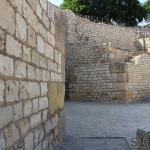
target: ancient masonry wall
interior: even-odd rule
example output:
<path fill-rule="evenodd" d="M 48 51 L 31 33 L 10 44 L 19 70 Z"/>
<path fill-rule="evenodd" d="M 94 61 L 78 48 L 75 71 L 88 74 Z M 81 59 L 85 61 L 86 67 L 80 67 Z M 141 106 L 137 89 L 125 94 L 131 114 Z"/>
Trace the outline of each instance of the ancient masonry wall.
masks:
<path fill-rule="evenodd" d="M 101 23 L 94 23 L 87 19 L 76 16 L 75 14 L 68 10 L 63 11 L 63 21 L 66 28 L 66 98 L 72 100 L 96 101 L 103 102 L 125 102 L 146 100 L 149 98 L 150 90 L 150 83 L 149 64 L 150 55 L 148 54 L 150 46 L 150 38 L 143 39 L 139 39 L 138 36 L 139 32 L 134 29 L 130 28 L 125 28 L 113 26 Z M 134 65 L 134 59 L 136 59 L 139 58 L 139 63 Z M 144 60 L 141 63 L 140 59 Z"/>
<path fill-rule="evenodd" d="M 64 84 L 65 80 L 64 53 L 65 55 L 64 40 L 64 27 L 63 27 L 59 10 L 51 4 L 45 0 L 0 0 L 0 150 L 8 149 L 25 150 L 47 150 L 54 149 L 57 143 L 61 141 L 65 130 L 64 94 L 65 88 Z"/>

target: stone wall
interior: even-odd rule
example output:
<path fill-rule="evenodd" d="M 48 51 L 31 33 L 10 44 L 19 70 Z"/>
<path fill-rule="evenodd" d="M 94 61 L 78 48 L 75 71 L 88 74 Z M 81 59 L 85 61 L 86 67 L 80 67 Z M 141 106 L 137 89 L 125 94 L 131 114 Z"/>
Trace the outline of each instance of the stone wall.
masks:
<path fill-rule="evenodd" d="M 133 28 L 126 28 L 109 25 L 102 23 L 94 23 L 87 19 L 77 16 L 69 10 L 64 10 L 62 16 L 63 14 L 63 22 L 66 28 L 66 94 L 66 98 L 72 100 L 96 101 L 103 102 L 122 102 L 139 101 L 144 100 L 149 98 L 150 91 L 149 93 L 150 81 L 148 69 L 149 61 L 150 38 L 141 38 L 140 40 L 138 36 L 140 32 Z M 132 62 L 136 57 L 140 58 L 142 57 L 144 61 L 136 65 Z"/>
<path fill-rule="evenodd" d="M 130 63 L 127 63 L 127 67 L 128 83 L 128 89 L 129 96 L 128 94 L 129 101 L 149 101 L 150 99 L 150 54 L 140 54 L 142 55 L 135 56 Z"/>
<path fill-rule="evenodd" d="M 64 95 L 65 88 L 64 84 L 65 80 L 64 71 L 65 73 L 64 58 L 65 53 L 64 42 L 64 28 L 61 19 L 60 10 L 45 0 L 0 0 L 0 150 L 8 149 L 25 150 L 41 150 L 54 149 L 57 143 L 61 141 L 64 133 L 65 127 Z"/>

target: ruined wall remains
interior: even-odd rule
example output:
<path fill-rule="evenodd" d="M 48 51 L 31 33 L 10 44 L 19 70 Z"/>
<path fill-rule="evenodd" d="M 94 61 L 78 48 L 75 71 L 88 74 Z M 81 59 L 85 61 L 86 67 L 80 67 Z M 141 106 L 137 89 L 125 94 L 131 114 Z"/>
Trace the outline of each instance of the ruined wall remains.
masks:
<path fill-rule="evenodd" d="M 139 39 L 139 31 L 133 28 L 126 28 L 113 26 L 101 23 L 94 23 L 87 19 L 77 16 L 69 10 L 63 11 L 63 21 L 66 28 L 66 98 L 73 100 L 77 100 L 107 102 L 126 102 L 143 100 L 148 99 L 150 92 L 150 76 L 148 72 L 149 68 L 148 66 L 149 58 L 150 38 L 143 38 Z M 133 62 L 135 57 L 142 57 L 144 61 L 136 66 Z M 141 79 L 146 77 L 146 79 Z"/>
<path fill-rule="evenodd" d="M 62 138 L 64 133 L 65 125 L 64 99 L 65 85 L 64 87 L 65 78 L 64 71 L 65 73 L 64 58 L 65 53 L 64 42 L 64 28 L 61 19 L 60 10 L 51 4 L 46 0 L 0 0 L 0 150 L 8 149 L 25 150 L 30 150 L 37 149 L 41 150 L 54 149 L 57 144 Z"/>

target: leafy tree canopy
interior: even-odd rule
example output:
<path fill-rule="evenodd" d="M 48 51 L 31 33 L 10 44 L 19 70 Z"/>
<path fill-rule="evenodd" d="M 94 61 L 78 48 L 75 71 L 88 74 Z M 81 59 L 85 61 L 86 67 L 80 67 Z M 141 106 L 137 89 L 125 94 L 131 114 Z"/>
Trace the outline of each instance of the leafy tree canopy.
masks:
<path fill-rule="evenodd" d="M 145 9 L 147 13 L 147 17 L 146 20 L 149 21 L 150 21 L 150 0 L 147 0 L 143 5 L 143 6 Z"/>
<path fill-rule="evenodd" d="M 145 7 L 142 7 L 142 6 L 138 0 L 64 0 L 60 7 L 63 9 L 69 9 L 75 12 L 75 13 L 87 15 L 91 16 L 95 16 L 101 18 L 113 19 L 115 21 L 119 23 L 127 23 L 131 26 L 137 25 L 136 19 L 137 20 L 142 21 L 143 18 L 146 17 L 146 12 Z"/>

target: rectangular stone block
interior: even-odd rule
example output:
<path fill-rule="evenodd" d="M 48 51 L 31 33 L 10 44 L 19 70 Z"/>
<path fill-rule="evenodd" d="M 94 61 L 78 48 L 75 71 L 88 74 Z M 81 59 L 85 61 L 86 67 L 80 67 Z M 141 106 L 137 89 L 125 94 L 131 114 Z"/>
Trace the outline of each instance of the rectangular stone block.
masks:
<path fill-rule="evenodd" d="M 6 0 L 1 0 L 0 3 L 0 26 L 4 29 L 5 29 L 12 34 L 14 34 L 15 30 L 15 16 L 14 12 L 12 8 Z"/>
<path fill-rule="evenodd" d="M 34 11 L 36 10 L 37 0 L 27 0 L 27 1 L 31 7 Z"/>
<path fill-rule="evenodd" d="M 36 17 L 33 12 L 33 11 L 26 2 L 27 1 L 24 1 L 23 6 L 23 14 L 26 19 L 32 28 L 36 31 L 37 31 L 38 23 L 38 21 Z"/>
<path fill-rule="evenodd" d="M 51 130 L 51 121 L 49 119 L 45 124 L 45 131 L 47 135 Z"/>
<path fill-rule="evenodd" d="M 53 117 L 52 118 L 52 129 L 53 129 L 58 126 L 58 115 L 57 114 Z"/>
<path fill-rule="evenodd" d="M 40 67 L 45 68 L 47 68 L 47 62 L 45 57 L 40 56 Z"/>
<path fill-rule="evenodd" d="M 59 109 L 63 109 L 64 105 L 64 99 L 65 91 L 65 87 L 64 83 L 50 83 L 48 88 L 49 104 L 49 110 L 50 114 L 51 114 L 53 115 L 55 111 L 57 111 Z"/>
<path fill-rule="evenodd" d="M 40 82 L 41 88 L 41 96 L 46 96 L 48 92 L 48 90 L 47 83 L 42 82 L 41 84 Z"/>
<path fill-rule="evenodd" d="M 35 68 L 32 66 L 28 65 L 28 78 L 33 80 L 36 79 Z"/>
<path fill-rule="evenodd" d="M 24 117 L 26 117 L 30 115 L 31 115 L 32 111 L 32 102 L 30 101 L 28 101 L 24 103 L 23 109 L 23 113 Z"/>
<path fill-rule="evenodd" d="M 6 37 L 6 53 L 19 58 L 22 58 L 22 48 L 21 47 L 22 45 L 16 40 L 12 37 L 12 36 L 8 35 Z"/>
<path fill-rule="evenodd" d="M 33 51 L 32 52 L 32 63 L 38 66 L 39 66 L 39 62 L 40 64 L 39 59 L 40 58 L 39 54 Z"/>
<path fill-rule="evenodd" d="M 13 145 L 15 142 L 19 140 L 20 136 L 19 135 L 19 131 L 18 127 L 17 127 L 13 124 L 12 124 L 7 128 L 5 129 L 6 141 L 6 149 Z"/>
<path fill-rule="evenodd" d="M 30 128 L 30 124 L 29 119 L 23 119 L 25 120 L 21 120 L 19 124 L 20 126 L 21 136 L 23 136 L 28 132 Z"/>
<path fill-rule="evenodd" d="M 36 80 L 39 80 L 37 81 L 42 80 L 42 71 L 40 69 L 36 68 Z"/>
<path fill-rule="evenodd" d="M 48 114 L 48 110 L 44 110 L 42 116 L 42 121 L 47 121 Z"/>
<path fill-rule="evenodd" d="M 6 125 L 12 121 L 13 121 L 13 107 L 12 106 L 8 106 L 6 107 L 0 108 L 0 129 L 4 127 Z"/>
<path fill-rule="evenodd" d="M 17 81 L 10 80 L 6 81 L 6 100 L 8 103 L 11 102 L 19 101 L 19 82 Z"/>
<path fill-rule="evenodd" d="M 15 77 L 22 78 L 26 78 L 26 63 L 25 63 L 21 61 L 15 61 Z"/>
<path fill-rule="evenodd" d="M 21 119 L 23 115 L 22 114 L 22 102 L 20 103 L 18 103 L 14 105 L 14 121 Z"/>
<path fill-rule="evenodd" d="M 39 53 L 44 54 L 45 52 L 45 44 L 43 39 L 39 36 L 37 36 L 37 50 Z"/>
<path fill-rule="evenodd" d="M 40 112 L 36 114 L 31 116 L 30 119 L 31 124 L 31 128 L 34 128 L 38 126 L 41 122 L 41 112 Z"/>
<path fill-rule="evenodd" d="M 38 99 L 34 99 L 32 102 L 33 110 L 32 111 L 33 113 L 37 113 L 39 110 L 39 100 Z"/>
<path fill-rule="evenodd" d="M 16 15 L 16 36 L 20 39 L 25 42 L 27 37 L 27 26 L 26 22 L 18 12 Z"/>
<path fill-rule="evenodd" d="M 42 15 L 43 19 L 43 22 L 48 29 L 49 29 L 50 25 L 49 19 L 48 18 L 45 12 L 43 11 Z"/>
<path fill-rule="evenodd" d="M 14 70 L 13 59 L 12 59 L 8 57 L 6 57 L 2 55 L 0 55 L 0 74 L 3 75 L 9 76 L 13 76 Z"/>
<path fill-rule="evenodd" d="M 39 110 L 44 110 L 42 109 L 48 108 L 48 98 L 46 97 L 42 98 L 39 98 Z"/>
<path fill-rule="evenodd" d="M 36 47 L 36 34 L 34 30 L 29 26 L 28 27 L 28 44 L 34 48 Z"/>
<path fill-rule="evenodd" d="M 22 13 L 23 0 L 18 0 L 20 1 L 16 0 L 10 0 L 11 4 L 16 8 L 18 12 L 20 12 L 21 15 Z"/>

